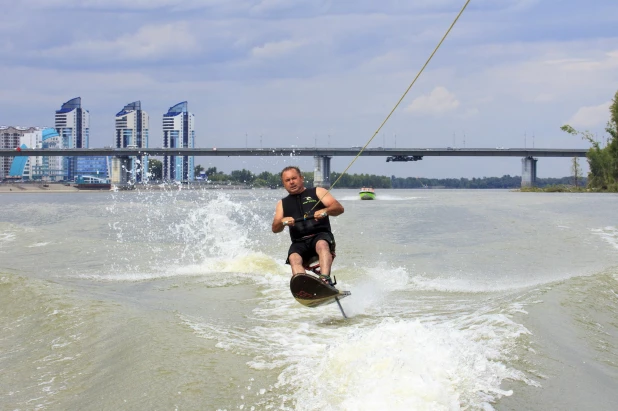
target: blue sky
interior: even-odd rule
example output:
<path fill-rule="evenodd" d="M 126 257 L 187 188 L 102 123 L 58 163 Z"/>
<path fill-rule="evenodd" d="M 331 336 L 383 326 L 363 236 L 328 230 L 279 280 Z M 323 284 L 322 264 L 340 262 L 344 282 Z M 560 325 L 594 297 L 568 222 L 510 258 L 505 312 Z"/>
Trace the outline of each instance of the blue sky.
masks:
<path fill-rule="evenodd" d="M 53 126 L 54 112 L 64 102 L 78 95 L 91 114 L 91 148 L 113 144 L 114 115 L 126 104 L 139 99 L 150 116 L 151 146 L 161 146 L 161 116 L 173 105 L 186 99 L 196 118 L 197 147 L 245 147 L 272 146 L 362 146 L 369 139 L 407 87 L 465 2 L 460 0 L 377 1 L 279 0 L 81 0 L 23 0 L 3 5 L 4 22 L 0 29 L 0 50 L 4 57 L 0 72 L 0 125 Z M 369 147 L 447 147 L 497 147 L 552 147 L 577 148 L 588 144 L 559 130 L 565 123 L 603 135 L 609 104 L 618 87 L 618 2 L 614 0 L 473 0 L 457 25 L 395 114 Z M 377 158 L 360 158 L 349 172 L 422 177 L 478 177 L 522 174 L 520 159 L 443 158 L 396 164 Z M 227 171 L 243 168 L 276 171 L 291 162 L 312 170 L 312 159 L 197 158 L 195 162 Z M 538 176 L 542 178 L 569 175 L 569 159 L 539 159 Z M 333 158 L 332 170 L 342 171 L 352 158 Z"/>

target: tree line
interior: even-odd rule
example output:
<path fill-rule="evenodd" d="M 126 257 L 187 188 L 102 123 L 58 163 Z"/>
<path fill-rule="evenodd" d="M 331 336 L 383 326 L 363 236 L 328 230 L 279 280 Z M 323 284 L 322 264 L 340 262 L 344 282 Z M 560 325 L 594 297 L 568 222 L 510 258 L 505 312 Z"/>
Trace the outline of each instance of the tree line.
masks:
<path fill-rule="evenodd" d="M 335 188 L 345 188 L 358 189 L 362 187 L 371 187 L 378 189 L 442 188 L 457 189 L 512 189 L 521 187 L 521 176 L 504 175 L 500 177 L 466 178 L 448 178 L 444 179 L 409 177 L 405 178 L 393 176 L 389 177 L 370 174 L 344 174 L 333 172 L 329 175 L 331 183 L 336 183 Z M 282 187 L 279 173 L 271 173 L 267 171 L 256 174 L 247 169 L 235 170 L 228 174 L 213 167 L 205 169 L 200 165 L 196 165 L 194 170 L 196 176 L 203 172 L 209 182 L 227 184 L 249 185 L 255 187 L 269 187 L 273 188 Z M 558 178 L 537 178 L 537 186 L 542 187 L 562 185 L 576 185 L 573 176 Z M 151 159 L 149 168 L 152 178 L 157 179 L 162 178 L 152 173 L 160 170 L 159 160 Z M 306 186 L 313 186 L 314 172 L 302 172 Z M 586 179 L 578 177 L 579 184 L 586 184 Z"/>

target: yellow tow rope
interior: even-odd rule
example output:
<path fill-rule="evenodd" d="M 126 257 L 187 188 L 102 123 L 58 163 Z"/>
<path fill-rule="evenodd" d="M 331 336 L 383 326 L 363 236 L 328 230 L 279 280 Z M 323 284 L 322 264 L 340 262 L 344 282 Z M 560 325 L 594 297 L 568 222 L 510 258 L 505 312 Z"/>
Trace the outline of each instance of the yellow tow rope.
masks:
<path fill-rule="evenodd" d="M 406 96 L 438 50 L 461 16 L 471 0 L 467 0 L 446 32 L 429 57 L 416 76 L 390 112 L 373 135 L 361 149 L 359 152 L 350 163 L 337 179 L 330 187 L 320 200 L 330 193 L 332 189 L 349 169 L 371 142 L 376 137 Z M 316 203 L 315 207 L 319 203 Z"/>

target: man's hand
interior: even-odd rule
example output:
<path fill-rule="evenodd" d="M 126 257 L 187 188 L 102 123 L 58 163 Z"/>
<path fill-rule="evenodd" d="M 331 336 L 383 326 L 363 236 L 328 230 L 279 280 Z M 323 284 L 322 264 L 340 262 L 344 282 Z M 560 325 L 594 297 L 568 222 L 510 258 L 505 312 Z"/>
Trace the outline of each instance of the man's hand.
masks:
<path fill-rule="evenodd" d="M 281 222 L 283 226 L 283 227 L 288 226 L 293 226 L 295 222 L 293 218 L 289 217 L 286 217 L 282 219 Z"/>
<path fill-rule="evenodd" d="M 319 220 L 327 217 L 328 216 L 327 209 L 320 209 L 322 210 L 317 210 L 314 214 L 314 218 L 317 220 Z"/>

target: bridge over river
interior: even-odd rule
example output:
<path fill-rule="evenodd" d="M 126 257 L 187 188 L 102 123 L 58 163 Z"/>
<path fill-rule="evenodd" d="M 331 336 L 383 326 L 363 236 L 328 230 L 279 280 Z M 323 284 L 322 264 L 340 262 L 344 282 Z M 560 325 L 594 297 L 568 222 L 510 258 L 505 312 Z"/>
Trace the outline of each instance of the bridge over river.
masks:
<path fill-rule="evenodd" d="M 12 149 L 0 149 L 0 157 L 31 156 L 110 156 L 126 159 L 131 157 L 152 156 L 162 156 L 166 157 L 181 156 L 252 156 L 256 157 L 271 156 L 310 156 L 315 158 L 315 184 L 325 187 L 330 187 L 330 158 L 337 156 L 347 156 L 352 157 L 357 155 L 362 147 L 338 148 L 299 147 L 279 148 L 271 148 L 115 148 L 61 149 L 23 149 L 19 151 Z M 379 148 L 366 148 L 360 156 L 374 156 L 385 157 L 387 162 L 418 161 L 426 157 L 522 157 L 522 186 L 529 186 L 534 185 L 536 178 L 536 163 L 538 157 L 585 157 L 588 149 L 519 148 Z"/>

